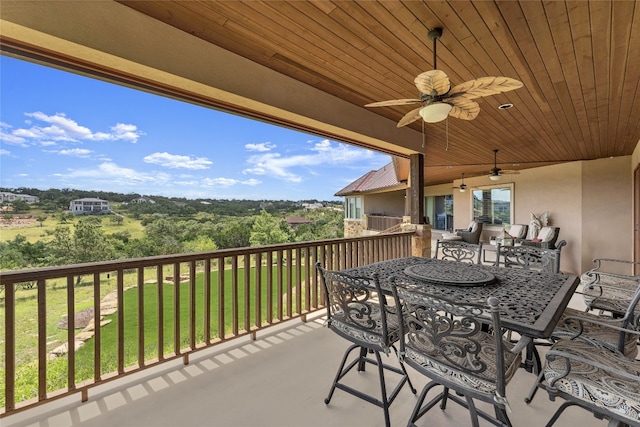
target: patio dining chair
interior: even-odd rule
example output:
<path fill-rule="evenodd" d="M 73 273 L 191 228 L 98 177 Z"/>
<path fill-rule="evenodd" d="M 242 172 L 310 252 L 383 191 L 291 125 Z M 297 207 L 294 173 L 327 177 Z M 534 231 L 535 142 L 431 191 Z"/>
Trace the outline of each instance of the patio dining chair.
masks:
<path fill-rule="evenodd" d="M 640 331 L 640 314 L 635 311 L 640 301 L 640 285 L 638 285 L 623 317 L 619 318 L 580 311 L 570 308 L 566 308 L 551 337 L 551 342 L 555 343 L 564 340 L 573 341 L 577 340 L 588 343 L 593 346 L 601 347 L 607 351 L 619 354 L 633 361 L 638 354 L 638 335 L 636 331 Z M 545 371 L 541 370 L 534 386 L 525 399 L 525 403 L 530 403 L 534 397 L 538 388 L 544 388 L 543 383 L 545 379 Z"/>
<path fill-rule="evenodd" d="M 597 310 L 601 312 L 608 312 L 616 316 L 623 316 L 629 304 L 640 281 L 640 275 L 623 274 L 618 272 L 625 267 L 630 270 L 634 266 L 640 266 L 640 262 L 636 262 L 616 259 L 594 258 L 595 267 L 581 275 L 581 281 L 582 287 L 580 292 L 589 311 L 593 310 Z"/>
<path fill-rule="evenodd" d="M 436 249 L 434 258 L 443 260 L 463 262 L 475 264 L 479 264 L 481 263 L 480 259 L 482 251 L 482 243 L 474 244 L 461 241 L 451 241 L 438 239 L 436 242 Z"/>
<path fill-rule="evenodd" d="M 509 406 L 505 394 L 506 386 L 513 377 L 521 363 L 521 352 L 511 352 L 513 345 L 505 340 L 502 334 L 490 332 L 502 330 L 497 298 L 489 297 L 486 303 L 462 304 L 421 292 L 415 284 L 399 282 L 392 278 L 392 290 L 396 305 L 404 308 L 396 312 L 403 329 L 400 340 L 400 354 L 405 363 L 430 379 L 422 391 L 408 422 L 411 427 L 437 403 L 443 411 L 448 401 L 452 401 L 468 409 L 474 427 L 479 425 L 479 417 L 497 426 L 512 426 L 507 414 Z M 475 400 L 493 404 L 495 415 L 476 407 Z M 425 404 L 427 393 L 436 386 L 442 386 L 443 390 Z"/>
<path fill-rule="evenodd" d="M 508 268 L 518 268 L 530 270 L 535 270 L 550 273 L 560 273 L 560 256 L 562 247 L 567 244 L 564 240 L 559 242 L 555 249 L 549 249 L 532 246 L 521 245 L 517 246 L 506 246 L 498 245 L 497 251 L 498 255 L 498 265 Z"/>
<path fill-rule="evenodd" d="M 358 277 L 335 271 L 326 270 L 317 262 L 316 267 L 320 273 L 326 296 L 327 316 L 327 326 L 338 335 L 352 343 L 345 352 L 325 402 L 329 404 L 336 388 L 344 391 L 382 408 L 384 412 L 385 426 L 390 426 L 389 408 L 406 382 L 414 395 L 416 392 L 402 363 L 397 367 L 383 362 L 381 354 L 389 355 L 392 349 L 397 356 L 397 349 L 394 344 L 398 341 L 402 330 L 395 312 L 395 307 L 388 305 L 385 297 L 381 290 L 377 274 L 372 277 Z M 342 381 L 345 376 L 355 368 L 360 372 L 365 371 L 366 363 L 377 366 L 380 388 L 380 398 L 353 387 Z M 394 389 L 388 395 L 385 371 L 397 374 L 399 379 Z"/>
<path fill-rule="evenodd" d="M 579 406 L 592 412 L 596 418 L 609 420 L 609 425 L 624 425 L 640 427 L 640 360 L 626 358 L 620 351 L 613 351 L 579 335 L 572 339 L 562 339 L 555 343 L 547 353 L 543 376 L 547 386 L 541 386 L 546 389 L 552 402 L 557 396 L 566 400 L 554 414 L 546 426 L 551 427 L 558 419 L 568 406 Z M 631 329 L 615 328 L 613 330 L 635 336 L 637 341 L 640 331 Z M 613 328 L 606 323 L 597 323 L 603 328 Z"/>

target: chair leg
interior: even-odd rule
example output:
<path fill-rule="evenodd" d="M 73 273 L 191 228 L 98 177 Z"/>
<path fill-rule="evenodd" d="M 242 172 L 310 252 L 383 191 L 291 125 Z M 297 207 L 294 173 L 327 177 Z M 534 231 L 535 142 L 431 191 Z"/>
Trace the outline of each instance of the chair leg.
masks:
<path fill-rule="evenodd" d="M 403 362 L 401 361 L 403 360 L 399 360 L 400 367 L 404 375 L 412 393 L 415 395 L 417 391 L 413 385 L 407 372 Z M 399 355 L 398 354 L 397 350 L 394 345 L 392 347 L 396 355 L 397 356 Z"/>
<path fill-rule="evenodd" d="M 384 373 L 384 366 L 379 351 L 375 351 L 376 361 L 377 359 L 379 378 L 381 391 L 382 401 L 382 405 L 384 413 L 385 419 L 385 426 L 390 427 L 389 403 L 386 388 Z"/>
<path fill-rule="evenodd" d="M 546 427 L 552 427 L 564 410 L 568 407 L 578 405 L 575 403 L 570 401 L 566 401 L 568 402 L 563 403 L 554 414 L 553 416 L 546 425 Z"/>
<path fill-rule="evenodd" d="M 544 371 L 540 370 L 535 383 L 529 393 L 525 398 L 524 400 L 527 404 L 531 403 L 538 389 L 542 387 L 542 383 L 544 376 Z"/>
<path fill-rule="evenodd" d="M 438 396 L 431 400 L 427 405 L 423 407 L 424 402 L 427 395 L 430 390 L 434 387 L 441 385 L 432 380 L 430 383 L 426 384 L 419 396 L 415 406 L 408 423 L 408 427 L 415 426 L 415 422 L 420 418 L 438 402 L 442 397 L 442 393 Z"/>
<path fill-rule="evenodd" d="M 331 387 L 328 395 L 325 399 L 325 404 L 329 404 L 329 403 L 336 388 L 336 386 L 339 381 L 353 366 L 353 363 L 346 369 L 344 369 L 347 359 L 351 352 L 356 349 L 360 348 L 360 355 L 362 355 L 362 350 L 363 348 L 359 346 L 354 344 L 346 350 L 341 363 L 339 367 L 336 375 Z M 356 361 L 360 362 L 361 357 Z"/>
<path fill-rule="evenodd" d="M 448 387 L 444 387 L 442 401 L 441 399 L 440 408 L 441 410 L 445 410 L 449 393 L 449 389 Z"/>
<path fill-rule="evenodd" d="M 366 364 L 365 359 L 367 355 L 368 349 L 364 347 L 361 347 L 360 350 L 358 366 L 358 371 L 360 372 L 364 372 L 366 368 L 365 369 Z"/>
<path fill-rule="evenodd" d="M 389 407 L 400 391 L 404 384 L 408 382 L 414 395 L 416 393 L 415 389 L 411 383 L 408 375 L 403 363 L 401 363 L 399 368 L 384 363 L 381 356 L 380 351 L 372 350 L 362 346 L 355 344 L 347 349 L 343 357 L 328 395 L 325 399 L 325 404 L 329 404 L 336 388 L 338 388 L 357 397 L 383 408 L 386 426 L 390 427 L 390 420 Z M 378 368 L 378 372 L 381 398 L 366 393 L 341 382 L 342 378 L 346 376 L 353 368 L 357 368 L 357 371 L 365 371 L 365 367 L 367 363 L 375 364 Z M 387 393 L 385 374 L 385 369 L 402 377 L 389 396 Z M 358 357 L 348 362 L 351 355 L 354 350 L 359 351 Z M 369 352 L 375 355 L 375 359 L 368 357 Z"/>
<path fill-rule="evenodd" d="M 465 397 L 471 417 L 472 425 L 474 427 L 479 427 L 479 424 L 478 413 L 473 400 L 470 396 L 466 396 Z"/>
<path fill-rule="evenodd" d="M 494 406 L 495 410 L 496 419 L 504 425 L 511 427 L 512 425 L 508 416 L 505 408 L 503 407 L 498 406 Z"/>

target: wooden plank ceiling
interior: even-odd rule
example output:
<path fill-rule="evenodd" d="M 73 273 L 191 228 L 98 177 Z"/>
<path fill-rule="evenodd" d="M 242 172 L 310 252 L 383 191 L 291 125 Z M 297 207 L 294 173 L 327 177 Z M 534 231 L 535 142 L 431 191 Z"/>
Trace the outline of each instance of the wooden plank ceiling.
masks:
<path fill-rule="evenodd" d="M 448 75 L 453 85 L 484 76 L 507 76 L 522 81 L 525 86 L 514 91 L 479 99 L 480 115 L 471 121 L 452 118 L 439 123 L 425 125 L 425 178 L 429 184 L 448 182 L 461 176 L 485 175 L 493 165 L 493 149 L 499 149 L 498 164 L 505 169 L 519 169 L 560 162 L 630 155 L 640 139 L 640 1 L 609 1 L 378 1 L 120 1 L 125 5 L 223 48 L 359 106 L 376 101 L 403 98 L 416 98 L 419 94 L 413 82 L 417 74 L 434 68 L 433 43 L 426 37 L 430 28 L 441 27 L 445 30 L 437 46 L 437 67 Z M 378 114 L 396 121 L 415 106 L 377 107 Z M 498 106 L 512 102 L 513 108 L 501 111 Z M 421 131 L 422 120 L 409 125 Z"/>

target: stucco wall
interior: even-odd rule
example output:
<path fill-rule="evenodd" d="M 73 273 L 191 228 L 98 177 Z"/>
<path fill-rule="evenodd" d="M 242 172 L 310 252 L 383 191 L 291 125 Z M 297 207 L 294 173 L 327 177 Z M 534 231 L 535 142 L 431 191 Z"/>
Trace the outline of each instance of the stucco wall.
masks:
<path fill-rule="evenodd" d="M 629 173 L 631 169 L 631 156 L 608 159 L 604 159 L 588 162 L 588 167 L 583 168 L 582 230 L 583 254 L 582 261 L 584 266 L 591 265 L 593 258 L 631 259 L 630 252 L 633 246 L 633 223 L 632 184 Z"/>
<path fill-rule="evenodd" d="M 363 199 L 363 213 L 368 214 L 381 214 L 385 216 L 394 216 L 401 217 L 405 214 L 404 209 L 405 198 L 404 197 L 404 191 L 398 191 L 394 192 L 364 195 Z"/>

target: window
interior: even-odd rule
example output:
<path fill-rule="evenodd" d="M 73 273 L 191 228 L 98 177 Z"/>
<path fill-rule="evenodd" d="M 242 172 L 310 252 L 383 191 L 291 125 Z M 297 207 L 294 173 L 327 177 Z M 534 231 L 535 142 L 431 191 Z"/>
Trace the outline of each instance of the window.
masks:
<path fill-rule="evenodd" d="M 513 222 L 513 184 L 505 184 L 498 186 L 493 186 L 483 187 L 473 190 L 472 194 L 473 198 L 473 219 L 477 220 L 489 225 L 497 225 L 503 227 L 509 227 Z"/>
<path fill-rule="evenodd" d="M 361 197 L 347 197 L 345 205 L 345 219 L 362 219 L 361 212 L 361 206 L 362 202 Z"/>

